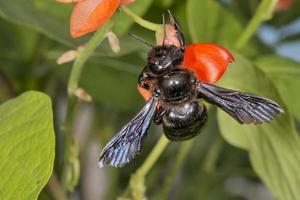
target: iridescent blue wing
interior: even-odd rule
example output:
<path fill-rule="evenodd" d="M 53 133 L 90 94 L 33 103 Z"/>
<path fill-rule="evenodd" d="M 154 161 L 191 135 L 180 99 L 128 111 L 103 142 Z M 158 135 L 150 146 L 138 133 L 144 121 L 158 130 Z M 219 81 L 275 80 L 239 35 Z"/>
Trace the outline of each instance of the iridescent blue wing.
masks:
<path fill-rule="evenodd" d="M 108 143 L 104 148 L 101 153 L 99 161 L 99 166 L 103 167 L 104 163 L 108 164 L 114 167 L 121 167 L 128 163 L 132 160 L 140 153 L 149 127 L 153 117 L 155 113 L 156 107 L 158 103 L 158 97 L 152 97 L 146 104 L 133 119 L 116 134 Z"/>
<path fill-rule="evenodd" d="M 215 104 L 230 115 L 240 123 L 243 124 L 252 124 L 250 123 L 259 124 L 265 122 L 269 122 L 275 118 L 278 114 L 284 112 L 282 108 L 275 102 L 269 99 L 262 97 L 227 89 L 213 85 L 209 84 L 203 83 L 199 81 L 197 85 L 197 90 L 199 94 L 199 98 L 203 98 L 210 103 Z"/>

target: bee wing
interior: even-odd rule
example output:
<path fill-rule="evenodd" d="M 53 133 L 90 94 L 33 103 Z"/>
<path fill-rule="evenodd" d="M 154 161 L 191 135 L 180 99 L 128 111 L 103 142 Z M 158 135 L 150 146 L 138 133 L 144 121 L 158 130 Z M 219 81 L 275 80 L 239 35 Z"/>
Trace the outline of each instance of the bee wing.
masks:
<path fill-rule="evenodd" d="M 99 167 L 103 167 L 104 163 L 108 164 L 115 167 L 121 167 L 128 163 L 136 157 L 140 152 L 142 148 L 147 132 L 153 117 L 155 113 L 156 107 L 158 103 L 158 97 L 152 97 L 133 119 L 118 132 L 107 144 L 102 151 L 100 156 L 99 163 Z"/>
<path fill-rule="evenodd" d="M 275 102 L 269 99 L 262 97 L 227 89 L 213 85 L 200 82 L 197 83 L 197 89 L 199 93 L 199 97 L 204 99 L 209 102 L 216 105 L 230 115 L 240 123 L 243 124 L 252 124 L 250 123 L 259 124 L 265 122 L 269 122 L 275 118 L 277 114 L 284 112 L 282 108 Z"/>

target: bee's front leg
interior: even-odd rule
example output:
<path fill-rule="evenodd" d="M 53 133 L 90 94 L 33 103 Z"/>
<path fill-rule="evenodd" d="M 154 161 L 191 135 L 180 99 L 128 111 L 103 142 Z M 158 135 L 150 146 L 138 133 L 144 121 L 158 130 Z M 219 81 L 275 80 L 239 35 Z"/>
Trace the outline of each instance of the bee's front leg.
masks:
<path fill-rule="evenodd" d="M 152 79 L 152 78 L 149 71 L 148 67 L 146 66 L 143 70 L 139 76 L 138 81 L 138 85 L 143 88 L 147 90 L 151 89 L 150 88 L 149 81 L 153 80 Z"/>
<path fill-rule="evenodd" d="M 160 124 L 162 123 L 162 119 L 164 114 L 165 114 L 166 110 L 162 107 L 158 107 L 160 108 L 157 108 L 156 113 L 153 120 L 155 124 L 159 125 Z"/>

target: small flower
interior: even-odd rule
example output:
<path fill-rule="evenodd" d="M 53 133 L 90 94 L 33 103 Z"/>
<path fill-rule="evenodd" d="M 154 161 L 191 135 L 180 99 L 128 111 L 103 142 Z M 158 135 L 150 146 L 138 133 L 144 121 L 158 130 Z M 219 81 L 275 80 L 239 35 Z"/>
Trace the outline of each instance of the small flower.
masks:
<path fill-rule="evenodd" d="M 69 50 L 65 52 L 57 58 L 56 63 L 59 65 L 74 61 L 78 55 L 78 53 L 84 49 L 85 47 L 85 45 L 81 45 L 76 49 L 78 50 Z"/>
<path fill-rule="evenodd" d="M 284 11 L 291 7 L 294 3 L 294 0 L 278 0 L 276 5 L 275 10 L 279 12 L 282 11 Z"/>
<path fill-rule="evenodd" d="M 96 30 L 100 27 L 113 16 L 119 6 L 123 5 L 127 5 L 135 1 L 133 0 L 56 0 L 59 2 L 66 3 L 70 3 L 77 2 L 71 14 L 70 27 L 71 36 L 74 38 L 82 36 L 88 33 Z"/>

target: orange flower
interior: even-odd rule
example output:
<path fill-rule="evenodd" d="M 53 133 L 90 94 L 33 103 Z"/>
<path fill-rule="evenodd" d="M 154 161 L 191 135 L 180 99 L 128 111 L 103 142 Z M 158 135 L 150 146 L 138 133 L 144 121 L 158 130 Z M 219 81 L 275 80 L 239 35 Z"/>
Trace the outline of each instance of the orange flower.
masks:
<path fill-rule="evenodd" d="M 88 33 L 96 30 L 100 27 L 107 21 L 110 19 L 120 5 L 127 5 L 135 1 L 133 0 L 57 0 L 58 2 L 65 3 L 70 3 L 77 2 L 71 14 L 70 27 L 71 36 L 74 38 L 82 36 Z"/>

